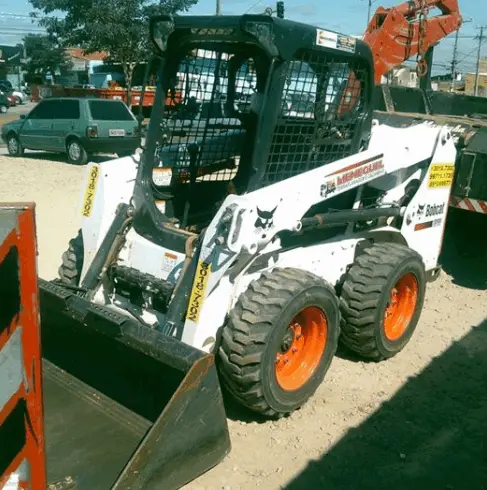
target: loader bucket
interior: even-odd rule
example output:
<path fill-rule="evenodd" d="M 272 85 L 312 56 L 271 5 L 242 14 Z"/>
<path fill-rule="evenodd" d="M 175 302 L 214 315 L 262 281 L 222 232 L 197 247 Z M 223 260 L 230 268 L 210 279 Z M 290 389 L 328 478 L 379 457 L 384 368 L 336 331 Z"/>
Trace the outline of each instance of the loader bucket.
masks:
<path fill-rule="evenodd" d="M 225 410 L 213 356 L 200 351 L 152 329 L 136 320 L 90 302 L 73 291 L 57 284 L 39 279 L 42 353 L 48 481 L 54 481 L 71 476 L 79 490 L 165 490 L 178 489 L 219 463 L 231 449 Z"/>

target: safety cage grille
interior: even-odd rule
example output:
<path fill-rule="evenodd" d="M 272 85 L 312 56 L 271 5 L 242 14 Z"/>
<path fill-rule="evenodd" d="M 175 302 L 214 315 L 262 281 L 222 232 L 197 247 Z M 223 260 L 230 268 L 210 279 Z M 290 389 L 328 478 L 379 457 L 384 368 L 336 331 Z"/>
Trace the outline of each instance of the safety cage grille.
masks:
<path fill-rule="evenodd" d="M 263 186 L 278 182 L 304 172 L 321 166 L 349 155 L 356 151 L 354 144 L 360 122 L 366 109 L 367 93 L 368 67 L 361 60 L 331 55 L 323 51 L 313 50 L 301 50 L 294 61 L 290 62 L 287 67 L 280 114 L 274 130 L 266 168 L 262 182 Z"/>
<path fill-rule="evenodd" d="M 245 117 L 250 111 L 251 97 L 257 87 L 257 77 L 252 48 L 246 50 L 229 44 L 220 44 L 207 49 L 190 49 L 179 59 L 176 74 L 170 81 L 171 87 L 168 94 L 172 104 L 166 104 L 164 125 L 165 141 L 159 147 L 156 154 L 156 166 L 161 167 L 161 184 L 169 186 L 169 179 L 162 176 L 163 169 L 171 168 L 171 184 L 189 183 L 192 169 L 195 182 L 210 181 L 230 181 L 235 177 L 242 158 L 249 154 L 248 134 L 249 126 Z M 232 64 L 237 67 L 229 74 Z M 227 95 L 232 93 L 231 102 Z"/>

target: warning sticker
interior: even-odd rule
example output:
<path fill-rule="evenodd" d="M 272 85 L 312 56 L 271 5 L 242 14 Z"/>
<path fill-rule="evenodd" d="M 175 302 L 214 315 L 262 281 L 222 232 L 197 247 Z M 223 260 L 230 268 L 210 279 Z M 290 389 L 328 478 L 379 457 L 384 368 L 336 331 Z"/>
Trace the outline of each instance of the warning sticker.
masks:
<path fill-rule="evenodd" d="M 316 45 L 348 52 L 355 53 L 356 47 L 356 39 L 348 36 L 321 29 L 317 29 L 316 36 Z"/>
<path fill-rule="evenodd" d="M 96 189 L 97 184 L 99 176 L 99 165 L 93 165 L 89 171 L 89 175 L 83 203 L 82 213 L 83 217 L 90 217 L 92 213 L 94 200 Z"/>
<path fill-rule="evenodd" d="M 174 254 L 169 252 L 165 252 L 163 260 L 162 269 L 163 271 L 169 273 L 176 267 L 177 263 L 177 255 Z"/>
<path fill-rule="evenodd" d="M 156 186 L 169 186 L 171 183 L 172 176 L 172 172 L 171 168 L 154 168 L 153 171 L 152 175 L 153 181 Z"/>
<path fill-rule="evenodd" d="M 196 272 L 194 284 L 191 293 L 186 319 L 197 323 L 199 318 L 204 295 L 210 275 L 211 275 L 210 264 L 200 261 Z"/>
<path fill-rule="evenodd" d="M 454 164 L 434 164 L 431 166 L 428 184 L 428 188 L 445 188 L 450 187 L 453 180 L 454 174 Z"/>
<path fill-rule="evenodd" d="M 340 50 L 345 51 L 352 53 L 355 53 L 356 45 L 356 39 L 351 37 L 342 35 L 338 35 L 336 48 Z"/>

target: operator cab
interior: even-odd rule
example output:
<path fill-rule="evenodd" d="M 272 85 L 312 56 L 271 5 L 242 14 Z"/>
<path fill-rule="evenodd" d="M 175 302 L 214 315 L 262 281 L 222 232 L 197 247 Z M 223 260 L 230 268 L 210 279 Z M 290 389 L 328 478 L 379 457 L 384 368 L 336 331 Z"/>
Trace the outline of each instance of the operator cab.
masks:
<path fill-rule="evenodd" d="M 134 219 L 134 226 L 139 233 L 161 244 L 165 239 L 164 228 L 176 226 L 181 230 L 198 231 L 209 223 L 222 202 L 229 193 L 241 194 L 267 186 L 355 153 L 366 146 L 370 134 L 372 115 L 373 64 L 370 48 L 359 40 L 304 24 L 266 16 L 245 15 L 241 16 L 203 16 L 159 17 L 151 19 L 151 37 L 162 59 L 157 92 L 135 194 L 139 219 Z"/>

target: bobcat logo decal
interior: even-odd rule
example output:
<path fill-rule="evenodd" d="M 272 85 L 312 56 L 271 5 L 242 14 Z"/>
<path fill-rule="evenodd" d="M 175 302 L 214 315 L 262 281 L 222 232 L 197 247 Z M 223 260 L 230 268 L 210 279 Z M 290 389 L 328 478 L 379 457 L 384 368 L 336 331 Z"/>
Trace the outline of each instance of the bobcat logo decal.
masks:
<path fill-rule="evenodd" d="M 257 211 L 258 217 L 256 221 L 254 226 L 257 228 L 261 228 L 265 230 L 266 230 L 270 229 L 273 225 L 273 217 L 274 213 L 277 208 L 277 205 L 275 208 L 269 211 L 261 210 L 257 207 Z"/>
<path fill-rule="evenodd" d="M 418 205 L 418 209 L 417 213 L 418 217 L 422 218 L 421 217 L 423 216 L 425 209 L 425 204 L 421 205 Z"/>

